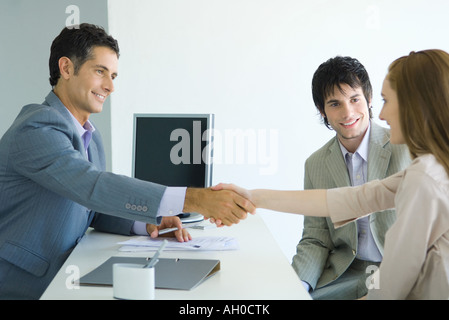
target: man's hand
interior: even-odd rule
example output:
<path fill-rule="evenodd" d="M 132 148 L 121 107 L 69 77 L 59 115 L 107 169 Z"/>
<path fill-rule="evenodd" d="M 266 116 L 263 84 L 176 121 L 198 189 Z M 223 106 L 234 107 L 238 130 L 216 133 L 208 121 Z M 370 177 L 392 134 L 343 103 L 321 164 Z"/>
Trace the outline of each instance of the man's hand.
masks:
<path fill-rule="evenodd" d="M 255 207 L 251 202 L 233 191 L 229 190 L 214 191 L 211 189 L 205 189 L 187 188 L 183 212 L 197 212 L 203 215 L 207 219 L 212 219 L 216 221 L 221 221 L 224 225 L 229 226 L 233 224 L 239 223 L 239 221 L 246 218 L 248 212 L 253 213 L 255 212 Z"/>
<path fill-rule="evenodd" d="M 149 224 L 147 224 L 146 229 L 148 233 L 152 238 L 156 238 L 159 234 L 159 230 L 170 228 L 179 228 L 176 231 L 165 234 L 164 236 L 175 237 L 180 242 L 186 242 L 192 240 L 191 236 L 187 230 L 182 228 L 182 224 L 180 218 L 176 216 L 171 217 L 163 217 L 160 226 Z"/>
<path fill-rule="evenodd" d="M 256 207 L 255 202 L 250 191 L 240 187 L 233 184 L 229 184 L 221 183 L 219 184 L 210 188 L 215 191 L 226 190 L 230 190 L 235 192 L 248 200 Z M 213 218 L 211 218 L 210 220 L 212 224 L 213 223 L 217 224 L 218 226 L 221 225 L 221 221 Z M 255 213 L 254 211 L 253 214 Z"/>

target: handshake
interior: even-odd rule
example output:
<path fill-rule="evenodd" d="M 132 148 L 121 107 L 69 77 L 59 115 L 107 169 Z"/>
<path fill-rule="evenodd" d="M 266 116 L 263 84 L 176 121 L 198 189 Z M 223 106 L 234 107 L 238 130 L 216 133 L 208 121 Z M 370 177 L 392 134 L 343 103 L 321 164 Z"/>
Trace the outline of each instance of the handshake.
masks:
<path fill-rule="evenodd" d="M 187 188 L 184 203 L 183 212 L 197 212 L 201 214 L 219 227 L 222 226 L 230 226 L 239 222 L 247 217 L 247 213 L 255 214 L 256 207 L 254 199 L 250 191 L 244 189 L 231 184 L 220 184 L 210 188 Z M 148 234 L 153 238 L 159 237 L 159 230 L 173 227 L 179 229 L 167 235 L 176 237 L 179 242 L 190 241 L 192 238 L 187 230 L 182 228 L 182 224 L 179 217 L 163 217 L 160 226 L 148 224 L 146 228 Z"/>
<path fill-rule="evenodd" d="M 225 225 L 230 226 L 247 217 L 247 213 L 255 214 L 256 208 L 262 208 L 277 211 L 316 217 L 329 217 L 329 213 L 327 205 L 327 190 L 323 189 L 309 190 L 296 190 L 290 191 L 261 189 L 247 190 L 232 184 L 222 184 L 206 189 L 187 188 L 183 212 L 197 212 L 203 215 L 207 219 L 219 226 Z M 182 227 L 179 218 L 175 221 L 167 217 L 163 217 L 168 219 L 162 220 L 163 226 L 157 228 L 168 227 L 177 227 L 181 231 Z M 184 234 L 175 234 L 179 241 L 187 241 L 191 238 L 185 230 Z M 147 231 L 153 237 L 157 237 L 157 232 L 153 233 L 156 227 L 152 225 L 152 229 Z M 169 220 L 169 226 L 165 221 Z"/>
<path fill-rule="evenodd" d="M 223 225 L 230 226 L 237 223 L 241 220 L 246 218 L 248 213 L 255 214 L 256 207 L 251 198 L 250 192 L 244 189 L 231 184 L 220 184 L 213 187 L 206 189 L 187 188 L 183 212 L 197 212 L 201 214 L 207 219 L 219 226 Z"/>

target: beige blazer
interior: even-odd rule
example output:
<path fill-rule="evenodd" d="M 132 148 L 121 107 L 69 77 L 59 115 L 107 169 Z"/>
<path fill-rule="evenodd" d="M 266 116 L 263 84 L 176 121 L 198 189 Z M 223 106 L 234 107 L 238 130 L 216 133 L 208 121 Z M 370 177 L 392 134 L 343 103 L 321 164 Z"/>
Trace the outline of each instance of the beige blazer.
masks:
<path fill-rule="evenodd" d="M 357 253 L 357 226 L 355 222 L 348 224 L 341 228 L 335 229 L 332 222 L 329 218 L 320 218 L 304 217 L 303 237 L 297 246 L 297 253 L 293 258 L 292 265 L 300 278 L 310 284 L 313 289 L 322 287 L 332 282 L 342 275 L 351 264 Z M 306 159 L 304 189 L 327 189 L 350 186 L 350 180 L 343 156 L 336 137 Z M 408 150 L 406 146 L 391 145 L 389 141 L 389 130 L 371 122 L 371 127 L 369 140 L 368 181 L 385 178 L 406 168 L 411 162 Z M 384 245 L 385 233 L 395 220 L 394 211 L 374 213 L 370 218 L 370 225 L 375 240 L 382 254 Z"/>
<path fill-rule="evenodd" d="M 371 182 L 359 187 L 335 189 L 327 191 L 327 203 L 330 216 L 337 227 L 350 223 L 355 219 L 371 212 L 396 207 L 397 220 L 388 231 L 385 240 L 384 257 L 379 269 L 372 277 L 373 282 L 368 295 L 368 299 L 449 299 L 449 178 L 446 172 L 433 155 L 425 155 L 416 158 L 406 170 L 384 180 Z"/>

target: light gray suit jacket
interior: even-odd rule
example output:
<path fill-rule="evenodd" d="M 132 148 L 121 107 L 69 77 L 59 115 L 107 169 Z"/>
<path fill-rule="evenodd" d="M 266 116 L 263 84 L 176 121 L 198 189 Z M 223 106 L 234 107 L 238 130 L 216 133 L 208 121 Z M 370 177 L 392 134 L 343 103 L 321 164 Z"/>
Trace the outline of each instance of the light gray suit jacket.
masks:
<path fill-rule="evenodd" d="M 44 103 L 25 106 L 0 141 L 0 299 L 35 299 L 39 298 L 90 225 L 97 227 L 101 230 L 129 234 L 134 220 L 155 224 L 160 223 L 160 219 L 155 216 L 166 187 L 106 172 L 102 142 L 98 130 L 94 132 L 88 151 L 90 160 L 86 157 L 82 140 L 76 130 L 69 112 L 53 92 L 50 92 Z"/>
<path fill-rule="evenodd" d="M 302 280 L 307 282 L 314 289 L 322 287 L 335 280 L 346 271 L 356 256 L 357 252 L 357 224 L 353 222 L 341 228 L 335 229 L 332 222 L 329 218 L 321 218 L 305 217 L 303 235 L 297 247 L 297 254 L 293 257 L 292 266 Z M 305 174 L 304 189 L 327 189 L 350 186 L 350 180 L 348 171 L 336 136 L 314 153 L 305 162 Z M 368 181 L 382 179 L 406 168 L 411 161 L 408 149 L 405 145 L 392 145 L 389 141 L 390 136 L 389 130 L 371 122 L 371 127 L 369 141 L 368 170 Z M 375 240 L 382 254 L 383 250 L 386 232 L 396 219 L 394 209 L 375 213 L 370 216 L 370 226 Z"/>

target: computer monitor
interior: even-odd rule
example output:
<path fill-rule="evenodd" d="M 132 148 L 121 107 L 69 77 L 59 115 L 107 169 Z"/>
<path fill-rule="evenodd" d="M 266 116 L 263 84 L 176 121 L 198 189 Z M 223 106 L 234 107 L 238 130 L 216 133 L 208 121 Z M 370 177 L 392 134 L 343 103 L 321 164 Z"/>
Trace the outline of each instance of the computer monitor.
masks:
<path fill-rule="evenodd" d="M 133 177 L 167 186 L 178 186 L 206 188 L 212 185 L 212 132 L 214 125 L 214 114 L 134 114 L 134 123 L 133 164 Z"/>

